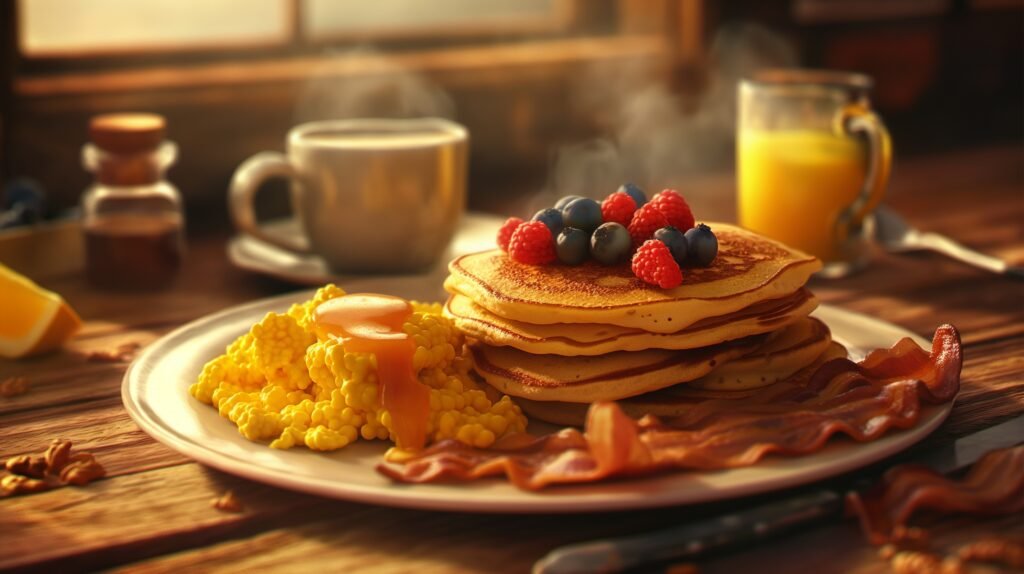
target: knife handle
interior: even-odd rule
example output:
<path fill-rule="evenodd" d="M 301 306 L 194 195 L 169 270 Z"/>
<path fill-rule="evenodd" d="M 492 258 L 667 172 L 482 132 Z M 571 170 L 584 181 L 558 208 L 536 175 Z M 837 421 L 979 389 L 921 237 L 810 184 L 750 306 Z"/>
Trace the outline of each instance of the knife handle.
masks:
<path fill-rule="evenodd" d="M 695 557 L 708 550 L 717 549 L 776 535 L 795 526 L 840 513 L 843 498 L 838 492 L 823 489 L 731 513 L 708 518 L 697 522 L 633 536 L 600 540 L 557 548 L 535 564 L 533 574 L 564 574 L 588 572 L 614 572 L 648 563 Z"/>

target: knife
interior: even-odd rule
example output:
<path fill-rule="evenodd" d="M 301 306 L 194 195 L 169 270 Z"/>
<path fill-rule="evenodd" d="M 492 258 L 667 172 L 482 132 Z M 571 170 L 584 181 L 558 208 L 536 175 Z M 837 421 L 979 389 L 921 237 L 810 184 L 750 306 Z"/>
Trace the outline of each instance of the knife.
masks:
<path fill-rule="evenodd" d="M 695 557 L 708 550 L 719 549 L 776 535 L 800 525 L 840 514 L 843 508 L 845 488 L 833 487 L 802 493 L 786 499 L 716 516 L 693 523 L 626 537 L 612 538 L 564 546 L 554 550 L 535 563 L 532 574 L 569 574 L 597 572 L 616 572 L 650 563 Z M 1002 423 L 908 458 L 905 462 L 925 465 L 945 475 L 970 465 L 988 451 L 1016 445 L 1024 441 L 1024 414 Z M 871 482 L 862 480 L 855 486 L 866 487 Z"/>

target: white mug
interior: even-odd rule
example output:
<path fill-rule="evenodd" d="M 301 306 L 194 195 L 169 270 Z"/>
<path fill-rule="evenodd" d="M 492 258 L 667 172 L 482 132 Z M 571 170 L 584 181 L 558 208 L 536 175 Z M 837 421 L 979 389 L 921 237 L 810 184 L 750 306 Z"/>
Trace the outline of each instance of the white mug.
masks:
<path fill-rule="evenodd" d="M 465 206 L 468 145 L 467 129 L 442 118 L 417 119 L 359 119 L 313 122 L 294 127 L 287 136 L 287 153 L 262 152 L 249 158 L 236 170 L 230 187 L 229 206 L 234 225 L 242 232 L 292 252 L 319 254 L 334 271 L 361 272 L 394 272 L 422 270 L 434 264 L 450 242 Z M 256 220 L 252 201 L 262 182 L 276 176 L 290 179 L 292 208 L 302 227 L 305 237 L 289 238 L 267 233 Z"/>

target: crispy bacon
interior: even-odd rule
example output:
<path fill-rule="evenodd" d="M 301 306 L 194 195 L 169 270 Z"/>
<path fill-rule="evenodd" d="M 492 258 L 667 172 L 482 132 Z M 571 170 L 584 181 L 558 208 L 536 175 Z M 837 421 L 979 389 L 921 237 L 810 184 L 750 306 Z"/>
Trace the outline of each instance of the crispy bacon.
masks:
<path fill-rule="evenodd" d="M 1024 445 L 987 453 L 974 465 L 962 480 L 950 479 L 924 466 L 908 464 L 896 467 L 887 472 L 880 483 L 866 494 L 850 493 L 847 498 L 847 510 L 858 516 L 865 535 L 870 542 L 877 545 L 898 540 L 907 529 L 907 522 L 918 509 L 985 514 L 1009 514 L 1024 510 Z"/>
<path fill-rule="evenodd" d="M 840 432 L 860 442 L 876 439 L 892 428 L 910 428 L 918 422 L 922 403 L 940 403 L 952 400 L 958 391 L 962 359 L 960 337 L 955 328 L 945 324 L 936 330 L 930 354 L 906 338 L 889 349 L 874 351 L 858 364 L 843 358 L 826 362 L 808 377 L 773 384 L 743 399 L 699 401 L 685 415 L 662 421 L 650 415 L 636 422 L 624 414 L 614 402 L 592 404 L 583 433 L 571 428 L 528 440 L 520 438 L 482 450 L 453 441 L 439 442 L 400 466 L 381 464 L 377 470 L 396 480 L 415 483 L 443 480 L 468 480 L 503 474 L 519 488 L 534 490 L 553 484 L 591 482 L 614 476 L 644 474 L 670 468 L 719 469 L 752 465 L 767 454 L 800 455 L 820 450 L 831 436 Z"/>

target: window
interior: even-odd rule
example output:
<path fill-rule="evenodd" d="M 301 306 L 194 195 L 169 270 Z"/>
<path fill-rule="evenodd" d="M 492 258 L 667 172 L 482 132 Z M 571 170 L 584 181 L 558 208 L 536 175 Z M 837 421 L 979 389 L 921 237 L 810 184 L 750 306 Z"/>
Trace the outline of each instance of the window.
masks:
<path fill-rule="evenodd" d="M 362 0 L 205 0 L 201 2 L 182 2 L 178 0 L 91 0 L 87 2 L 68 2 L 64 0 L 19 0 L 21 54 L 30 59 L 193 51 L 210 51 L 257 47 L 299 48 L 333 42 L 505 35 L 567 31 L 577 11 L 578 0 L 430 0 L 377 0 L 369 3 Z"/>
<path fill-rule="evenodd" d="M 0 95 L 0 176 L 30 176 L 41 180 L 57 203 L 72 205 L 89 179 L 79 166 L 78 155 L 89 116 L 109 111 L 146 110 L 164 114 L 182 153 L 172 175 L 185 195 L 187 205 L 205 218 L 224 213 L 224 192 L 234 167 L 257 150 L 280 149 L 288 127 L 311 118 L 303 102 L 328 100 L 319 110 L 337 110 L 344 96 L 381 93 L 367 113 L 377 113 L 392 98 L 409 108 L 401 96 L 409 90 L 434 90 L 457 121 L 465 123 L 473 135 L 472 176 L 498 182 L 544 172 L 554 146 L 594 134 L 601 119 L 572 99 L 573 83 L 588 70 L 604 66 L 637 66 L 661 75 L 700 58 L 703 0 L 231 0 L 184 2 L 180 0 L 21 0 L 0 3 L 0 20 L 13 34 L 0 36 L 0 66 L 11 65 Z"/>
<path fill-rule="evenodd" d="M 68 2 L 64 0 L 21 0 L 19 5 L 21 22 L 20 47 L 22 54 L 29 58 L 66 56 L 77 57 L 94 54 L 211 48 L 217 46 L 241 46 L 257 44 L 284 44 L 289 41 L 291 32 L 289 4 L 284 0 L 205 0 L 201 2 L 182 2 L 178 0 L 90 0 L 86 2 Z"/>

